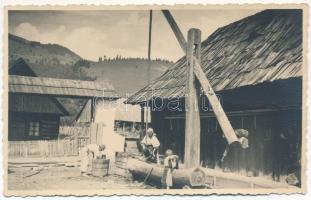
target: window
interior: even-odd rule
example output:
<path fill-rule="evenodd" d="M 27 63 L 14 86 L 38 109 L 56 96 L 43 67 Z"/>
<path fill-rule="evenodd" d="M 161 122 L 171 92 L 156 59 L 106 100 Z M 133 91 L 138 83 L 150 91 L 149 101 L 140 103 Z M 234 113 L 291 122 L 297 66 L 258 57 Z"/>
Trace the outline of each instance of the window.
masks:
<path fill-rule="evenodd" d="M 39 136 L 39 125 L 40 125 L 38 121 L 30 121 L 29 126 L 29 136 L 35 137 Z"/>

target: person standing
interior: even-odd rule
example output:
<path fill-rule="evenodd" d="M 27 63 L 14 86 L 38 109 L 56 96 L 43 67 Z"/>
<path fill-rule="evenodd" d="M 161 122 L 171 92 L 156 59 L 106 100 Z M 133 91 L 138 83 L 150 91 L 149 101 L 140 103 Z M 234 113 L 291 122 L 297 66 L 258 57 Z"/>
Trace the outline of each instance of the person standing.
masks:
<path fill-rule="evenodd" d="M 249 133 L 247 130 L 243 129 L 238 129 L 234 131 L 236 132 L 235 133 L 238 138 L 238 142 L 227 146 L 222 156 L 221 160 L 222 166 L 226 172 L 229 171 L 238 171 L 240 166 L 239 167 L 240 154 L 242 154 L 243 161 L 245 164 L 246 171 L 249 171 L 249 167 L 248 156 L 249 158 L 248 152 L 249 146 L 248 139 Z"/>
<path fill-rule="evenodd" d="M 88 175 L 90 170 L 89 169 L 91 165 L 93 159 L 100 158 L 102 158 L 104 154 L 103 153 L 105 149 L 105 145 L 91 144 L 89 144 L 80 149 L 79 153 L 80 159 L 80 168 L 81 174 L 86 176 Z"/>

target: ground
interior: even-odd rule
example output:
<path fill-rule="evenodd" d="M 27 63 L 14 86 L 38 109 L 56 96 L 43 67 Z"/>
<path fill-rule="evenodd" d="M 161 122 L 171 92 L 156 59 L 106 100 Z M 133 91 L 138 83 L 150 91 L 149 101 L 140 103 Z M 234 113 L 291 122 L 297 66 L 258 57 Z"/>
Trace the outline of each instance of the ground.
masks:
<path fill-rule="evenodd" d="M 57 157 L 58 158 L 23 158 L 13 159 L 9 158 L 8 167 L 8 189 L 12 191 L 23 190 L 36 190 L 41 191 L 62 189 L 63 190 L 81 190 L 120 189 L 149 189 L 156 188 L 149 185 L 143 184 L 142 182 L 134 181 L 129 178 L 113 175 L 109 175 L 101 178 L 92 176 L 86 177 L 80 174 L 79 166 L 80 162 L 78 157 L 65 157 L 61 158 Z M 278 183 L 262 177 L 247 177 L 232 173 L 224 173 L 224 172 L 211 169 L 202 168 L 205 172 L 207 176 L 207 182 L 214 186 L 212 188 L 254 188 L 252 187 L 261 188 L 286 188 L 293 187 L 283 183 Z M 215 177 L 217 185 L 213 185 Z"/>
<path fill-rule="evenodd" d="M 44 164 L 18 163 L 9 164 L 8 171 L 8 190 L 40 190 L 63 189 L 67 190 L 104 189 L 137 189 L 152 188 L 152 187 L 139 182 L 130 180 L 130 179 L 118 176 L 112 175 L 100 178 L 98 177 L 85 177 L 81 175 L 78 166 L 66 166 L 65 164 L 57 163 Z"/>

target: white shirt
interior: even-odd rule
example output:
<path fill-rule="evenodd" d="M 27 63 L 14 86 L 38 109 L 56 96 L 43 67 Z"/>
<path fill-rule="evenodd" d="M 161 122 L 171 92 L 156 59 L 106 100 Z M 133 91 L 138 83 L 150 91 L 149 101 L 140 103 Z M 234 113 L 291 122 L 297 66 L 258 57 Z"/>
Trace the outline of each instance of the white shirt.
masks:
<path fill-rule="evenodd" d="M 147 135 L 146 135 L 141 142 L 143 144 L 147 145 L 151 145 L 155 148 L 159 147 L 160 145 L 160 143 L 156 136 L 154 134 L 151 138 Z"/>
<path fill-rule="evenodd" d="M 87 145 L 80 150 L 87 152 L 88 151 L 94 153 L 94 158 L 98 157 L 96 156 L 100 156 L 104 153 L 101 151 L 99 151 L 99 145 L 95 144 L 91 144 Z"/>

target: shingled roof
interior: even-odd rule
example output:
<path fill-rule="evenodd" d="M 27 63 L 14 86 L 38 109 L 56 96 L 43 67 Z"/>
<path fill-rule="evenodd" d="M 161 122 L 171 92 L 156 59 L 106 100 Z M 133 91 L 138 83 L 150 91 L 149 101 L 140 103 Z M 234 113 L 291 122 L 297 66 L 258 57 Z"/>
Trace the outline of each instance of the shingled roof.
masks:
<path fill-rule="evenodd" d="M 117 98 L 112 85 L 106 81 L 97 82 L 91 81 L 87 81 L 64 79 L 59 79 L 43 77 L 20 76 L 14 75 L 9 75 L 9 92 L 16 93 L 38 94 L 51 95 L 55 97 L 78 97 L 82 98 L 86 97 L 89 98 L 96 97 L 113 98 Z"/>
<path fill-rule="evenodd" d="M 9 92 L 17 93 L 40 94 L 51 95 L 55 97 L 62 97 L 60 96 L 73 97 L 90 98 L 94 97 L 117 98 L 119 97 L 115 92 L 114 86 L 109 82 L 105 80 L 97 81 L 86 81 L 80 80 L 64 79 L 45 77 L 40 77 L 41 73 L 37 70 L 33 68 L 31 64 L 30 64 L 22 58 L 20 58 L 9 68 Z"/>
<path fill-rule="evenodd" d="M 203 70 L 211 83 L 215 91 L 227 90 L 249 85 L 254 85 L 265 82 L 272 82 L 276 80 L 285 79 L 302 76 L 302 10 L 295 9 L 287 10 L 277 10 L 266 10 L 233 23 L 218 29 L 202 43 L 202 64 Z M 161 76 L 149 85 L 145 87 L 129 98 L 127 102 L 134 104 L 143 102 L 149 100 L 153 97 L 170 98 L 184 97 L 185 93 L 186 73 L 186 58 L 184 56 L 178 61 Z"/>

